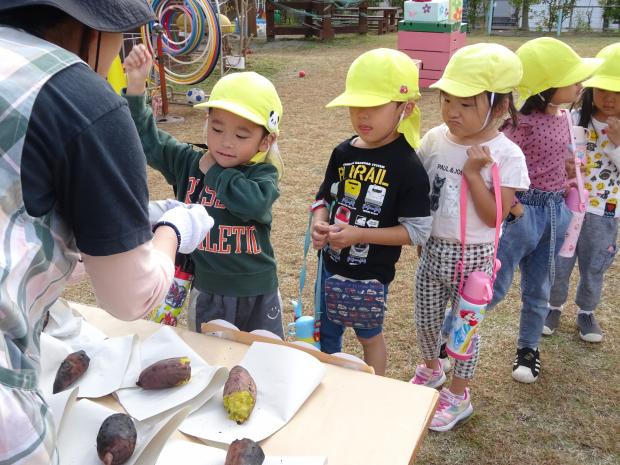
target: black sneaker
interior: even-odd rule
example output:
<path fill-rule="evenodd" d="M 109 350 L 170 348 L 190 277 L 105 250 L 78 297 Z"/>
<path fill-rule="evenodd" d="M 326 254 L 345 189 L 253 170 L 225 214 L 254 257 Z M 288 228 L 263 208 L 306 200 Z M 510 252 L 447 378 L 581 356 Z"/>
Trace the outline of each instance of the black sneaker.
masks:
<path fill-rule="evenodd" d="M 517 381 L 524 383 L 532 383 L 537 380 L 540 372 L 541 363 L 540 362 L 540 355 L 538 349 L 533 349 L 526 347 L 517 349 L 517 353 L 513 365 L 512 377 Z"/>

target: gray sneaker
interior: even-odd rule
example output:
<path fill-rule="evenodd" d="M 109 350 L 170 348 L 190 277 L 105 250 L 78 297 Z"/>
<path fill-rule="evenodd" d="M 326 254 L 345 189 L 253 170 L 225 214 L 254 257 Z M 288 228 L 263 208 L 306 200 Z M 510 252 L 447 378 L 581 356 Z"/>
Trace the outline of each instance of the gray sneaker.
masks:
<path fill-rule="evenodd" d="M 603 334 L 602 330 L 595 317 L 593 313 L 578 313 L 577 318 L 577 325 L 579 329 L 580 334 L 580 338 L 586 342 L 597 343 L 601 342 L 603 338 Z"/>
<path fill-rule="evenodd" d="M 548 336 L 552 335 L 555 331 L 558 328 L 562 311 L 557 309 L 550 309 L 546 318 L 543 329 L 543 335 Z"/>

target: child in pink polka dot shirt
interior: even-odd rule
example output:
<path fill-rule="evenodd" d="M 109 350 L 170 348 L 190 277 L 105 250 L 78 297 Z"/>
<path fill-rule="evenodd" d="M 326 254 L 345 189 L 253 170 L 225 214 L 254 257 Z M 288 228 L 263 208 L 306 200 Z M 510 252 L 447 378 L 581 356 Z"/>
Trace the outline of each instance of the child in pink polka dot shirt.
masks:
<path fill-rule="evenodd" d="M 518 89 L 521 99 L 526 101 L 520 110 L 518 127 L 513 130 L 509 124 L 503 129 L 506 136 L 519 145 L 524 153 L 531 184 L 526 192 L 517 192 L 515 202 L 504 224 L 497 255 L 502 265 L 495 282 L 492 308 L 503 299 L 511 286 L 515 269 L 520 266 L 522 302 L 517 352 L 511 377 L 520 382 L 531 383 L 537 380 L 540 372 L 540 357 L 538 347 L 548 309 L 548 301 L 555 268 L 555 257 L 559 251 L 572 214 L 564 204 L 564 191 L 567 183 L 566 160 L 571 156 L 568 147 L 570 142 L 569 117 L 559 109 L 561 105 L 569 105 L 577 100 L 582 89 L 581 82 L 590 76 L 602 60 L 582 59 L 566 44 L 553 38 L 543 37 L 526 42 L 516 52 L 523 65 L 523 77 Z"/>

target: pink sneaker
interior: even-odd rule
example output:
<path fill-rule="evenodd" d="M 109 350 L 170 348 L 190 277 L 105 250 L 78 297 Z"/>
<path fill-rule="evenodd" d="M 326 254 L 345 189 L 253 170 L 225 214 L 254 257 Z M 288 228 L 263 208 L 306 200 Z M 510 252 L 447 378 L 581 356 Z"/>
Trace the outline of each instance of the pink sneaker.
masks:
<path fill-rule="evenodd" d="M 436 371 L 430 368 L 428 368 L 423 364 L 421 364 L 416 366 L 415 376 L 409 381 L 413 384 L 426 386 L 431 388 L 435 388 L 439 387 L 444 384 L 446 380 L 446 376 L 442 368 Z"/>
<path fill-rule="evenodd" d="M 440 393 L 439 404 L 433 418 L 429 428 L 434 431 L 443 432 L 453 429 L 456 425 L 465 421 L 473 414 L 473 408 L 470 401 L 470 396 L 469 389 L 465 390 L 464 398 L 460 398 L 444 387 Z"/>

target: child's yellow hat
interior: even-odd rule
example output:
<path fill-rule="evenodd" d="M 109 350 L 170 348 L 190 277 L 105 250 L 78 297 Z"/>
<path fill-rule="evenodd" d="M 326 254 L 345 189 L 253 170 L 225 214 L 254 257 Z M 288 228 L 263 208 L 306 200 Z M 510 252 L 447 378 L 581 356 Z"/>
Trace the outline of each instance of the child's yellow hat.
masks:
<path fill-rule="evenodd" d="M 227 75 L 221 78 L 215 85 L 212 90 L 208 101 L 195 105 L 195 108 L 219 108 L 230 112 L 266 128 L 269 133 L 279 134 L 279 126 L 283 111 L 281 101 L 273 84 L 266 78 L 254 72 L 241 72 Z"/>
<path fill-rule="evenodd" d="M 504 94 L 513 91 L 521 80 L 523 72 L 520 60 L 512 51 L 501 45 L 493 43 L 480 43 L 461 48 L 452 56 L 440 80 L 434 83 L 430 87 L 439 89 L 451 95 L 458 97 L 470 97 L 480 94 L 485 91 Z"/>
<path fill-rule="evenodd" d="M 420 95 L 418 84 L 418 70 L 413 60 L 404 53 L 393 49 L 381 48 L 368 51 L 361 55 L 351 64 L 346 77 L 345 91 L 325 106 L 329 108 L 338 106 L 355 107 L 373 107 L 382 105 L 392 102 L 403 102 L 419 99 Z M 419 147 L 420 134 L 420 110 L 416 105 L 410 115 L 401 121 L 397 129 L 400 133 L 404 134 L 408 143 L 415 148 Z"/>
<path fill-rule="evenodd" d="M 603 61 L 597 58 L 581 58 L 570 46 L 559 40 L 548 37 L 541 37 L 527 42 L 517 49 L 516 53 L 523 65 L 523 77 L 517 89 L 519 93 L 520 100 L 524 100 L 545 90 L 552 88 L 559 88 L 582 82 L 587 78 L 592 75 Z"/>
<path fill-rule="evenodd" d="M 590 79 L 583 82 L 583 86 L 601 89 L 614 92 L 620 92 L 620 42 L 616 42 L 601 49 L 596 57 L 604 60 L 603 64 L 597 69 Z"/>

